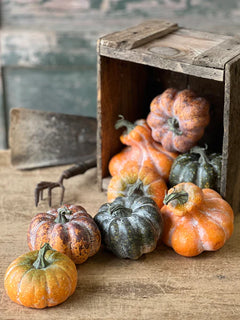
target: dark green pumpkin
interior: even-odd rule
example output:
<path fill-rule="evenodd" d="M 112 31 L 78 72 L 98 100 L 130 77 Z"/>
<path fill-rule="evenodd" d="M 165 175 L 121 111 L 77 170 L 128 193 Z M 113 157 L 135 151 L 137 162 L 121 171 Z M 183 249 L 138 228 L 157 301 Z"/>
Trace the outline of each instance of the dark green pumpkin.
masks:
<path fill-rule="evenodd" d="M 181 155 L 177 157 L 174 161 L 170 172 L 169 181 L 170 186 L 172 187 L 182 182 L 191 182 L 195 184 L 201 188 L 210 188 L 215 190 L 219 192 L 220 190 L 221 169 L 222 163 L 222 158 L 221 154 L 215 153 L 210 154 L 206 155 L 206 148 L 194 147 L 187 153 Z"/>
<path fill-rule="evenodd" d="M 155 202 L 149 197 L 134 194 L 127 197 L 118 197 L 111 203 L 107 203 L 101 206 L 97 214 L 94 219 L 100 230 L 102 237 L 103 244 L 118 257 L 123 258 L 138 259 L 143 254 L 153 251 L 156 247 L 159 238 L 162 232 L 162 220 L 160 212 Z"/>

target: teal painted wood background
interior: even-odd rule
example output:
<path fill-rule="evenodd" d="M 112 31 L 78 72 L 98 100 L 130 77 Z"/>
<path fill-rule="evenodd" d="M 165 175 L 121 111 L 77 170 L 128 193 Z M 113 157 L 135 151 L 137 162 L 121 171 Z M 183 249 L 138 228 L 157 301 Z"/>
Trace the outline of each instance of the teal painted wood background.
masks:
<path fill-rule="evenodd" d="M 1 39 L 1 62 L 0 103 L 0 148 L 5 148 L 7 144 L 8 115 L 10 108 L 19 107 L 47 110 L 92 116 L 96 116 L 96 41 L 101 36 L 139 23 L 147 19 L 169 19 L 176 22 L 185 27 L 228 34 L 240 34 L 240 0 L 234 0 L 132 0 L 27 0 L 2 0 L 1 4 L 2 22 L 0 35 Z"/>

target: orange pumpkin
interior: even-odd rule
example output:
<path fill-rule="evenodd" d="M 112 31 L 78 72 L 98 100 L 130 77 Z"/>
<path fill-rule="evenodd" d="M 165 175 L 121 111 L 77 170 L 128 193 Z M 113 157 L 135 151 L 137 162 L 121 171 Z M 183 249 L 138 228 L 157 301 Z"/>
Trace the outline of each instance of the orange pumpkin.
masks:
<path fill-rule="evenodd" d="M 52 249 L 47 243 L 40 250 L 32 251 L 22 255 L 12 262 L 7 269 L 4 279 L 4 284 L 6 292 L 10 299 L 19 304 L 27 307 L 36 308 L 43 308 L 57 305 L 63 302 L 74 293 L 77 283 L 77 272 L 76 267 L 73 261 L 65 255 Z"/>
<path fill-rule="evenodd" d="M 152 130 L 152 136 L 155 141 L 160 142 L 165 149 L 172 152 L 176 152 L 184 153 L 190 150 L 204 134 L 205 127 L 208 125 L 210 119 L 209 114 L 209 104 L 206 99 L 199 97 L 191 90 L 186 89 L 182 91 L 178 91 L 172 88 L 169 88 L 160 95 L 154 98 L 150 106 L 151 111 L 147 118 L 147 122 Z"/>
<path fill-rule="evenodd" d="M 161 209 L 164 225 L 163 240 L 165 244 L 173 248 L 178 254 L 189 257 L 197 255 L 204 251 L 214 251 L 220 249 L 230 237 L 233 231 L 233 224 L 234 218 L 233 211 L 229 204 L 215 191 L 211 189 L 202 189 L 192 183 L 181 183 L 170 189 L 164 200 L 165 205 Z"/>
<path fill-rule="evenodd" d="M 76 264 L 80 264 L 87 260 L 87 258 L 92 256 L 99 250 L 101 243 L 101 237 L 99 229 L 91 216 L 86 211 L 83 207 L 72 205 L 65 205 L 58 209 L 52 209 L 45 213 L 39 213 L 31 221 L 28 231 L 28 243 L 30 250 L 38 250 L 47 241 L 52 247 L 52 248 L 69 256 Z"/>
<path fill-rule="evenodd" d="M 139 120 L 132 124 L 123 119 L 118 121 L 118 127 L 123 126 L 127 126 L 129 130 L 120 136 L 120 141 L 124 144 L 128 146 L 110 160 L 109 167 L 110 174 L 113 176 L 119 173 L 122 169 L 126 168 L 126 162 L 129 166 L 129 161 L 131 161 L 131 166 L 135 166 L 137 167 L 142 166 L 150 168 L 154 170 L 166 180 L 168 179 L 173 161 L 178 155 L 177 153 L 172 153 L 165 150 L 160 144 L 153 140 L 150 127 L 147 124 L 145 120 Z"/>
<path fill-rule="evenodd" d="M 163 178 L 155 171 L 149 168 L 145 167 L 132 167 L 127 164 L 125 169 L 121 170 L 119 174 L 114 176 L 110 181 L 108 188 L 108 201 L 111 202 L 117 197 L 128 196 L 132 194 L 133 192 L 142 195 L 147 196 L 151 198 L 155 201 L 159 208 L 161 208 L 163 204 L 163 200 L 166 192 L 167 192 L 167 187 L 165 182 Z"/>

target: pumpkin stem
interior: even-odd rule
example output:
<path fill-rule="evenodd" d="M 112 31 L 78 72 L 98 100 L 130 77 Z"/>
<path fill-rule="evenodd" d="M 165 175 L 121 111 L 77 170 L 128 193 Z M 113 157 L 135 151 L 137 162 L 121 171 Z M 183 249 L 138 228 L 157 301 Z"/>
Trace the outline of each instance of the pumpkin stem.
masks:
<path fill-rule="evenodd" d="M 55 219 L 55 223 L 59 223 L 64 224 L 68 222 L 70 220 L 65 216 L 68 215 L 72 214 L 72 213 L 68 208 L 64 206 L 63 208 L 60 208 L 57 210 L 58 214 L 57 218 Z"/>
<path fill-rule="evenodd" d="M 168 122 L 169 128 L 169 130 L 174 132 L 177 135 L 182 135 L 183 133 L 179 128 L 179 123 L 177 119 L 175 118 L 169 118 L 167 122 Z"/>
<path fill-rule="evenodd" d="M 144 195 L 144 186 L 142 181 L 138 179 L 134 184 L 128 187 L 127 194 L 128 197 L 134 195 L 132 194 L 137 194 L 141 196 Z"/>
<path fill-rule="evenodd" d="M 128 208 L 127 208 L 124 206 L 120 204 L 115 204 L 114 202 L 109 204 L 108 205 L 108 210 L 111 215 L 116 212 L 119 211 L 117 215 L 122 216 L 130 216 L 132 212 L 132 209 Z"/>
<path fill-rule="evenodd" d="M 36 269 L 42 269 L 47 267 L 50 263 L 49 264 L 45 258 L 45 255 L 48 250 L 55 250 L 48 244 L 50 243 L 45 243 L 40 249 L 38 253 L 38 254 L 37 258 L 33 264 L 33 267 Z"/>
<path fill-rule="evenodd" d="M 115 128 L 118 129 L 124 127 L 126 128 L 126 133 L 124 134 L 129 134 L 136 126 L 136 125 L 127 120 L 122 116 L 124 115 L 119 115 L 119 121 L 118 119 L 115 125 Z"/>
<path fill-rule="evenodd" d="M 177 200 L 179 204 L 185 204 L 188 200 L 188 193 L 184 192 L 185 191 L 182 191 L 178 192 L 173 192 L 170 194 L 165 195 L 163 203 L 166 205 L 168 205 L 168 203 L 174 200 Z"/>
<path fill-rule="evenodd" d="M 190 153 L 194 153 L 200 155 L 199 162 L 209 163 L 209 160 L 206 154 L 207 146 L 206 144 L 205 147 L 206 148 L 202 148 L 198 146 L 193 147 L 190 151 Z"/>

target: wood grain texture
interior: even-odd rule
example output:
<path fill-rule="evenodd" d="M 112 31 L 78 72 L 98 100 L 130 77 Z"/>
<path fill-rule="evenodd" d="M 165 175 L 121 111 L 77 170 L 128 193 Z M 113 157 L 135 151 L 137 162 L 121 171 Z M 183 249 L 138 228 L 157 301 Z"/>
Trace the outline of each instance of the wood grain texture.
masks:
<path fill-rule="evenodd" d="M 164 69 L 185 73 L 190 75 L 222 81 L 223 79 L 223 70 L 226 63 L 237 55 L 240 49 L 239 41 L 230 37 L 204 32 L 188 30 L 181 28 L 158 38 L 153 38 L 140 45 L 134 46 L 134 40 L 142 26 L 142 25 L 128 29 L 105 36 L 100 40 L 99 53 L 106 56 L 113 57 L 139 63 L 147 64 Z M 144 22 L 144 28 L 148 28 L 149 33 L 158 27 L 160 28 L 166 21 L 159 20 L 154 22 L 154 29 L 150 21 Z"/>
<path fill-rule="evenodd" d="M 136 121 L 136 114 L 140 118 L 145 115 L 146 93 L 145 95 L 147 76 L 147 70 L 142 64 L 133 64 L 126 61 L 116 60 L 100 56 L 99 67 L 98 100 L 98 171 L 98 175 L 99 179 L 108 175 L 108 165 L 109 159 L 121 149 L 121 144 L 119 138 L 122 130 L 116 130 L 114 126 L 117 120 L 119 115 L 123 115 L 128 121 Z"/>
<path fill-rule="evenodd" d="M 224 94 L 225 98 L 224 107 L 224 125 L 223 148 L 222 154 L 223 156 L 222 173 L 221 192 L 232 205 L 235 212 L 238 212 L 240 201 L 239 195 L 240 193 L 240 163 L 238 160 L 240 156 L 240 143 L 239 134 L 240 112 L 240 73 L 240 55 L 226 64 L 225 77 L 225 90 Z"/>
<path fill-rule="evenodd" d="M 170 21 L 158 20 L 150 20 L 139 25 L 128 28 L 122 31 L 117 32 L 110 34 L 106 36 L 100 41 L 101 45 L 111 47 L 117 49 L 121 49 L 130 50 L 141 46 L 155 39 L 158 39 L 172 32 L 173 31 L 178 29 L 177 23 L 171 23 Z"/>
<path fill-rule="evenodd" d="M 215 68 L 224 69 L 225 64 L 239 54 L 240 50 L 240 41 L 237 39 L 232 38 L 224 41 L 199 55 L 195 58 L 193 63 L 197 65 L 207 66 L 210 67 Z"/>
<path fill-rule="evenodd" d="M 33 320 L 64 319 L 76 320 L 81 314 L 81 319 L 101 320 L 126 319 L 132 320 L 163 319 L 170 320 L 174 319 L 195 320 L 238 320 L 240 312 L 239 294 L 240 290 L 240 281 L 239 270 L 240 214 L 235 220 L 235 231 L 232 237 L 223 248 L 216 252 L 206 252 L 195 258 L 185 258 L 178 255 L 160 243 L 155 251 L 142 257 L 138 261 L 123 260 L 117 258 L 102 248 L 98 253 L 83 264 L 78 266 L 78 282 L 76 292 L 65 302 L 57 307 L 41 310 L 36 310 L 20 306 L 12 302 L 7 296 L 3 287 L 3 280 L 0 284 L 0 312 L 2 320 L 24 320 L 28 318 Z M 0 275 L 2 280 L 6 269 L 10 262 L 21 254 L 28 251 L 26 238 L 28 226 L 33 215 L 48 209 L 46 199 L 41 202 L 39 208 L 34 208 L 33 189 L 35 184 L 41 180 L 57 179 L 59 175 L 67 166 L 22 172 L 11 168 L 9 155 L 9 151 L 0 151 L 0 186 L 3 191 L 0 195 L 0 214 L 2 218 L 0 228 L 0 256 L 1 260 Z M 106 201 L 106 194 L 97 192 L 96 177 L 96 169 L 91 169 L 82 176 L 77 176 L 65 182 L 66 187 L 65 202 L 79 204 L 85 207 L 90 214 L 95 215 L 100 205 Z M 54 205 L 57 206 L 59 198 L 57 191 L 54 196 Z"/>
<path fill-rule="evenodd" d="M 193 65 L 193 62 L 196 57 L 204 52 L 222 42 L 222 36 L 213 38 L 212 35 L 207 37 L 205 32 L 202 34 L 202 38 L 197 31 L 197 38 L 194 31 L 185 32 L 181 33 L 181 29 L 169 34 L 162 38 L 153 40 L 144 45 L 131 50 L 127 50 L 119 48 L 112 48 L 103 38 L 100 40 L 99 53 L 100 55 L 123 60 L 152 66 L 167 70 L 169 70 L 200 77 L 219 81 L 223 81 L 223 75 L 224 73 L 222 69 L 210 68 L 206 66 L 197 65 Z M 206 40 L 203 36 L 205 34 Z"/>

